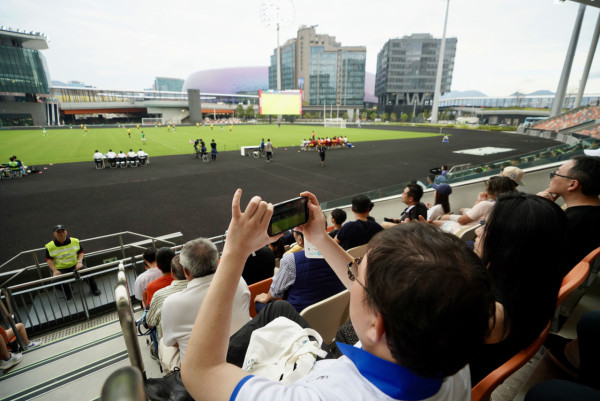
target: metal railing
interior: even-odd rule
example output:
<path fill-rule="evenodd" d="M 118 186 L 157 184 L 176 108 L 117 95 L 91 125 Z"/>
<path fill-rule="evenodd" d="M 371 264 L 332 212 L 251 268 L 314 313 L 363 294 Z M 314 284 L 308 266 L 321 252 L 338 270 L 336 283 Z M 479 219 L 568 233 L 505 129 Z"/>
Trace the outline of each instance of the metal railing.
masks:
<path fill-rule="evenodd" d="M 141 251 L 146 248 L 137 244 L 124 245 L 120 239 L 120 246 L 115 248 L 124 258 L 86 268 L 54 277 L 48 269 L 46 273 L 42 269 L 47 264 L 32 266 L 16 271 L 6 279 L 0 288 L 0 300 L 5 302 L 7 315 L 14 316 L 15 322 L 22 322 L 30 334 L 39 334 L 102 314 L 114 309 L 116 300 L 113 289 L 119 282 L 125 282 L 125 291 L 131 299 L 132 289 L 139 272 L 144 271 Z M 176 245 L 172 242 L 160 237 L 156 238 L 145 236 L 155 247 L 160 243 L 170 243 L 173 250 L 178 253 L 183 245 Z M 209 238 L 216 246 L 220 253 L 224 247 L 225 234 Z M 87 282 L 91 277 L 95 280 L 101 293 L 98 297 L 92 295 Z M 20 280 L 28 269 L 36 271 L 41 276 L 48 276 L 30 280 Z M 97 238 L 112 237 L 131 233 L 127 232 Z M 72 293 L 72 299 L 67 299 L 67 293 Z M 90 254 L 86 254 L 85 265 L 90 257 Z M 95 253 L 102 254 L 106 249 Z M 70 291 L 64 287 L 70 286 Z M 119 270 L 121 264 L 124 268 Z M 30 253 L 36 250 L 25 252 Z"/>

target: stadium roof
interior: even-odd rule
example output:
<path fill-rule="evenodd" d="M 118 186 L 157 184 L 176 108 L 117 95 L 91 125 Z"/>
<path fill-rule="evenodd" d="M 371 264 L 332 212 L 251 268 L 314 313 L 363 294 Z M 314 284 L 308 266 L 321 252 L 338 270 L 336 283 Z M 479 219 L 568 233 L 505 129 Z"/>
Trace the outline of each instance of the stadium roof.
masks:
<path fill-rule="evenodd" d="M 595 8 L 600 8 L 600 0 L 571 0 L 571 1 L 580 3 L 584 4 L 588 6 L 597 7 Z"/>
<path fill-rule="evenodd" d="M 12 39 L 18 39 L 21 43 L 22 47 L 37 50 L 41 50 L 48 49 L 47 39 L 46 35 L 40 32 L 29 31 L 18 29 L 14 29 L 9 27 L 1 26 L 0 29 L 0 37 L 8 37 Z"/>

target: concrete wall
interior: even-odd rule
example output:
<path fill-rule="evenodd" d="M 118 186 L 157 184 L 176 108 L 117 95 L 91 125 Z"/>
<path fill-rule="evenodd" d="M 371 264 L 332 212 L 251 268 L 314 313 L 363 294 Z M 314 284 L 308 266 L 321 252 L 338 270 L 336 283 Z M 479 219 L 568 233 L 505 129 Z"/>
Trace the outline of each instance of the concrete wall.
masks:
<path fill-rule="evenodd" d="M 33 120 L 33 124 L 39 126 L 46 125 L 46 118 L 45 103 L 35 103 L 13 102 L 0 102 L 0 115 L 5 114 L 21 114 L 30 115 Z"/>
<path fill-rule="evenodd" d="M 476 200 L 479 193 L 485 189 L 485 182 L 489 179 L 485 177 L 460 183 L 452 184 L 453 192 L 450 198 L 450 204 L 452 212 L 458 212 L 459 209 L 465 207 L 472 207 Z M 556 170 L 564 161 L 559 162 L 539 167 L 524 169 L 525 174 L 522 180 L 524 185 L 520 185 L 518 189 L 523 192 L 534 194 L 547 188 L 550 180 L 549 173 Z M 406 206 L 401 200 L 401 194 L 394 196 L 372 201 L 375 205 L 370 214 L 380 223 L 383 222 L 384 217 L 398 218 Z M 433 203 L 433 189 L 426 189 L 421 202 L 425 202 Z M 347 221 L 354 220 L 353 214 L 351 210 L 351 204 L 340 208 L 346 211 L 347 215 Z M 330 224 L 330 215 L 331 209 L 325 210 L 328 220 L 328 224 Z M 556 204 L 562 205 L 562 200 L 560 197 Z"/>
<path fill-rule="evenodd" d="M 202 122 L 202 111 L 201 106 L 200 91 L 196 89 L 188 89 L 188 102 L 189 106 L 190 122 L 195 123 Z"/>

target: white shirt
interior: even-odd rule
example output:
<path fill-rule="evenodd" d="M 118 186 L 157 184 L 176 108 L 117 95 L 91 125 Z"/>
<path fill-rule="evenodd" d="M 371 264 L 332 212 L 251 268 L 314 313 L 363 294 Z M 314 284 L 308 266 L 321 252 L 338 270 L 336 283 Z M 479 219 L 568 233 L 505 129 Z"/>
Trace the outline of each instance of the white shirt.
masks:
<path fill-rule="evenodd" d="M 214 274 L 191 280 L 183 291 L 170 295 L 164 300 L 162 310 L 161 324 L 163 335 L 162 339 L 165 345 L 170 346 L 178 344 L 180 351 L 180 359 L 182 363 L 194 323 L 202 302 L 207 292 L 214 275 Z M 230 334 L 234 333 L 251 319 L 249 314 L 250 292 L 246 283 L 241 277 L 234 298 Z"/>
<path fill-rule="evenodd" d="M 131 151 L 127 153 L 127 156 L 131 158 L 134 157 L 138 156 L 137 155 L 137 153 L 133 151 Z"/>
<path fill-rule="evenodd" d="M 104 157 L 104 155 L 100 152 L 96 152 L 93 157 L 95 159 L 103 159 Z"/>
<path fill-rule="evenodd" d="M 150 282 L 155 280 L 162 276 L 162 272 L 156 267 L 147 270 L 141 274 L 137 277 L 134 286 L 134 297 L 141 301 L 143 298 L 143 293 L 146 289 L 147 286 Z"/>
<path fill-rule="evenodd" d="M 435 205 L 428 209 L 427 216 L 427 220 L 435 220 L 445 214 L 442 205 L 438 204 L 439 205 Z"/>
<path fill-rule="evenodd" d="M 148 155 L 142 150 L 140 150 L 137 154 L 138 157 L 143 157 Z"/>
<path fill-rule="evenodd" d="M 108 159 L 116 158 L 116 156 L 117 156 L 115 152 L 109 151 L 106 155 Z"/>
<path fill-rule="evenodd" d="M 368 400 L 396 400 L 404 398 L 393 398 L 381 390 L 361 374 L 352 360 L 345 355 L 337 359 L 329 359 L 318 361 L 307 376 L 288 386 L 268 379 L 256 376 L 241 381 L 236 388 L 230 399 L 238 401 L 246 400 L 311 401 L 321 400 L 325 401 Z M 422 398 L 422 401 L 442 401 L 471 400 L 471 387 L 469 366 L 467 365 L 455 374 L 444 379 L 438 391 L 430 397 Z M 412 386 L 410 382 L 404 384 L 400 381 L 395 383 L 393 379 L 388 377 L 388 381 L 397 385 L 399 389 Z M 387 370 L 378 370 L 380 376 L 383 371 L 389 374 Z"/>
<path fill-rule="evenodd" d="M 121 151 L 118 155 L 119 158 L 126 158 L 126 155 L 123 153 Z"/>

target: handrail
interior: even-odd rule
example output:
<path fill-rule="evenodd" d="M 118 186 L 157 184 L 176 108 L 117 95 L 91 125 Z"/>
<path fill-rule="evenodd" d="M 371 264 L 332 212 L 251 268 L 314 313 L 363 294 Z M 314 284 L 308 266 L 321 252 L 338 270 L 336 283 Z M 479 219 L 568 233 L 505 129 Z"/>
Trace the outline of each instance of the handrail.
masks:
<path fill-rule="evenodd" d="M 127 288 L 124 284 L 120 283 L 115 286 L 115 301 L 123 334 L 131 365 L 139 370 L 144 380 L 146 379 L 146 375 L 143 363 L 142 356 L 137 337 L 135 325 L 135 321 L 129 292 Z"/>
<path fill-rule="evenodd" d="M 103 385 L 100 398 L 101 401 L 146 401 L 146 395 L 144 390 L 142 377 L 139 371 L 132 367 L 127 366 L 118 369 L 109 375 Z"/>

